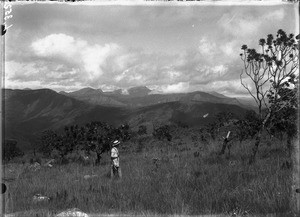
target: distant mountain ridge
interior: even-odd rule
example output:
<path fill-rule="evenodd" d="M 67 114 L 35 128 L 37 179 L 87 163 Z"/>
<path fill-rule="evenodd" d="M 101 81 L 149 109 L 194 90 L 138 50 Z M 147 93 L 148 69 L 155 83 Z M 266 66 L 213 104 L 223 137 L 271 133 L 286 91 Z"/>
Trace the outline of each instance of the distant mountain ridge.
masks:
<path fill-rule="evenodd" d="M 197 92 L 186 94 L 170 94 L 166 96 L 158 94 L 148 95 L 144 97 L 137 96 L 123 95 L 118 99 L 117 94 L 113 94 L 117 98 L 110 98 L 99 90 L 87 89 L 81 92 L 83 96 L 96 94 L 106 97 L 110 100 L 117 99 L 119 103 L 126 103 L 126 106 L 105 106 L 80 100 L 63 93 L 58 93 L 50 89 L 30 90 L 15 90 L 5 89 L 2 100 L 4 107 L 5 138 L 10 139 L 17 139 L 24 149 L 30 149 L 44 130 L 63 130 L 64 126 L 76 124 L 82 125 L 92 121 L 103 121 L 116 126 L 125 123 L 129 123 L 131 127 L 135 128 L 142 124 L 149 123 L 153 125 L 158 123 L 167 124 L 180 122 L 192 126 L 203 126 L 215 120 L 215 115 L 220 112 L 225 111 L 230 111 L 237 117 L 242 117 L 247 110 L 238 105 L 234 104 L 234 99 L 230 98 L 233 102 L 231 105 L 227 99 L 222 99 L 203 92 Z M 138 106 L 128 106 L 129 103 Z M 209 112 L 208 117 L 202 117 Z"/>
<path fill-rule="evenodd" d="M 115 106 L 124 106 L 126 105 L 114 99 L 113 95 L 111 95 L 104 93 L 102 90 L 98 89 L 88 88 L 84 88 L 73 92 L 68 93 L 64 92 L 61 92 L 63 95 L 71 97 L 78 100 L 86 102 L 92 104 L 98 105 Z"/>
<path fill-rule="evenodd" d="M 151 91 L 150 89 L 144 86 L 136 86 L 138 87 L 133 87 L 128 89 L 127 91 L 130 96 L 136 97 L 140 97 L 147 96 Z"/>
<path fill-rule="evenodd" d="M 222 94 L 218 93 L 214 91 L 209 91 L 211 92 L 207 92 L 210 94 L 220 98 L 231 98 L 229 97 L 228 97 Z"/>
<path fill-rule="evenodd" d="M 121 89 L 115 91 L 109 92 L 103 92 L 102 90 L 90 88 L 84 88 L 77 91 L 72 92 L 68 93 L 64 92 L 60 92 L 60 93 L 85 102 L 97 105 L 113 106 L 120 107 L 126 106 L 133 107 L 141 107 L 153 105 L 161 103 L 174 102 L 178 101 L 187 102 L 191 101 L 200 102 L 205 102 L 220 103 L 236 105 L 243 107 L 247 107 L 247 105 L 243 105 L 239 100 L 235 98 L 231 98 L 215 92 L 205 93 L 207 92 L 198 91 L 187 93 L 155 94 L 150 94 L 151 90 L 149 88 L 142 86 L 137 87 L 132 87 L 125 91 L 129 94 L 123 94 Z"/>

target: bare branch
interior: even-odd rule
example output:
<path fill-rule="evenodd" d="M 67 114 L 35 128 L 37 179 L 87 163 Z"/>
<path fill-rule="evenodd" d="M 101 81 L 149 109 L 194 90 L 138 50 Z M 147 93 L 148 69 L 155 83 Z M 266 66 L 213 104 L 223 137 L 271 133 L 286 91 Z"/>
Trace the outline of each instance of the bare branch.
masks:
<path fill-rule="evenodd" d="M 258 101 L 254 95 L 252 93 L 248 87 L 249 86 L 246 86 L 243 82 L 242 73 L 243 75 L 243 69 L 241 75 L 240 73 L 240 78 L 242 86 L 245 88 L 254 99 L 257 105 L 259 105 Z"/>

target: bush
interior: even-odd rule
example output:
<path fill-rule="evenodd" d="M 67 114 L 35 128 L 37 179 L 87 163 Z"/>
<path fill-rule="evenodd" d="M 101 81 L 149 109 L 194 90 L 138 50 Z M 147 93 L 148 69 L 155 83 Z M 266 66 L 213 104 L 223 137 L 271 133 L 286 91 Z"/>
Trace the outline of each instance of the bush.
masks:
<path fill-rule="evenodd" d="M 159 140 L 162 140 L 167 139 L 169 141 L 173 140 L 172 139 L 172 135 L 170 133 L 170 127 L 168 125 L 164 125 L 162 126 L 161 126 L 155 129 L 153 133 L 153 136 Z"/>
<path fill-rule="evenodd" d="M 9 161 L 16 157 L 23 156 L 24 154 L 17 146 L 17 141 L 15 140 L 5 140 L 5 142 L 2 151 L 3 160 L 5 161 Z"/>
<path fill-rule="evenodd" d="M 141 135 L 147 134 L 147 127 L 145 125 L 141 125 L 140 127 L 139 125 L 138 134 Z"/>

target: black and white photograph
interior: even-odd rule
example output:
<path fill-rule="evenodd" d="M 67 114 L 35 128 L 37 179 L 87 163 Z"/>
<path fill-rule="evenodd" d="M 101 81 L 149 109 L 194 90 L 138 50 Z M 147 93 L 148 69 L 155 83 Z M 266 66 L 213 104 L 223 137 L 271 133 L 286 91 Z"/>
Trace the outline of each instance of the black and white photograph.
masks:
<path fill-rule="evenodd" d="M 1 180 L 2 188 L 0 206 L 3 217 L 81 217 L 144 216 L 263 217 L 300 216 L 299 112 L 298 108 L 299 84 L 299 0 L 221 1 L 105 1 L 2 1 L 1 26 Z"/>

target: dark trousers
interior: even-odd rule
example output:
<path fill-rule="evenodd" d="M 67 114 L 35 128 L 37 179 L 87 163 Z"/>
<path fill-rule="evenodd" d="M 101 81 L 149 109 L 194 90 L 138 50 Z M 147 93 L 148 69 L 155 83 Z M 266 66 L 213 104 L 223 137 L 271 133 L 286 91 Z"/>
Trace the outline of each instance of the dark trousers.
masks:
<path fill-rule="evenodd" d="M 122 178 L 122 174 L 121 169 L 120 167 L 117 167 L 113 165 L 111 165 L 111 178 L 117 177 L 118 178 Z"/>

